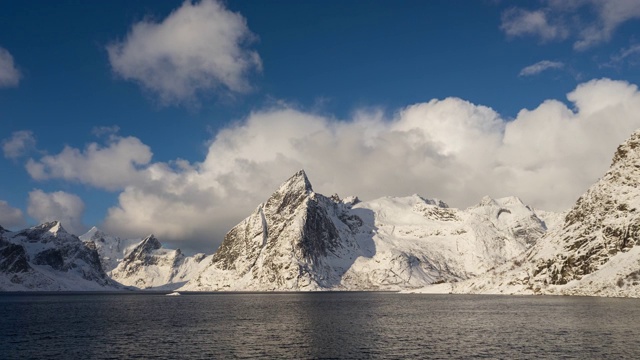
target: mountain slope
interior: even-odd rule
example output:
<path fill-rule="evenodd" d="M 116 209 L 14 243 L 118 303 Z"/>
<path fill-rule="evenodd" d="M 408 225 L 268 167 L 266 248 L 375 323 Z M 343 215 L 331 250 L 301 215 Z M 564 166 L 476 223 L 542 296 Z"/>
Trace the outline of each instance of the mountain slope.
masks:
<path fill-rule="evenodd" d="M 394 290 L 417 287 L 436 282 L 472 277 L 500 264 L 522 252 L 547 230 L 545 224 L 532 210 L 516 198 L 492 199 L 486 198 L 475 207 L 465 210 L 451 209 L 441 201 L 424 199 L 417 195 L 404 198 L 383 198 L 368 202 L 361 202 L 356 198 L 341 200 L 336 196 L 327 197 L 314 192 L 304 171 L 300 171 L 288 180 L 263 204 L 250 216 L 231 230 L 216 253 L 206 260 L 206 267 L 182 290 L 314 290 L 333 289 L 356 290 Z"/>
<path fill-rule="evenodd" d="M 544 236 L 535 246 L 509 266 L 504 266 L 471 281 L 428 289 L 423 291 L 438 291 L 494 293 L 531 293 L 618 296 L 640 296 L 640 249 L 637 245 L 640 239 L 640 131 L 636 131 L 630 138 L 618 147 L 610 168 L 605 175 L 582 195 L 565 217 L 562 225 Z"/>
<path fill-rule="evenodd" d="M 62 290 L 66 291 L 87 290 L 113 290 L 122 288 L 119 284 L 113 281 L 106 275 L 101 266 L 99 256 L 93 243 L 82 242 L 78 237 L 66 232 L 58 221 L 43 224 L 17 232 L 9 232 L 3 229 L 0 233 L 0 290 L 9 291 L 37 290 L 52 291 Z"/>

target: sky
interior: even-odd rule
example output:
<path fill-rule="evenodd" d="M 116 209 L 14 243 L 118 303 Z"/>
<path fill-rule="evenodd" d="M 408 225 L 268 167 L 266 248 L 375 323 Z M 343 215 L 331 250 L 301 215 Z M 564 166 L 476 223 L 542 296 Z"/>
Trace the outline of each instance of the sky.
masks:
<path fill-rule="evenodd" d="M 640 126 L 640 0 L 440 1 L 213 1 L 16 1 L 0 0 L 0 226 L 14 230 L 58 219 L 68 231 L 80 235 L 94 225 L 116 236 L 135 238 L 154 233 L 169 247 L 212 253 L 228 230 L 247 216 L 293 173 L 304 168 L 317 193 L 357 196 L 363 200 L 417 194 L 463 208 L 478 203 L 483 196 L 499 197 L 515 195 L 537 209 L 564 211 L 607 170 L 616 147 Z"/>

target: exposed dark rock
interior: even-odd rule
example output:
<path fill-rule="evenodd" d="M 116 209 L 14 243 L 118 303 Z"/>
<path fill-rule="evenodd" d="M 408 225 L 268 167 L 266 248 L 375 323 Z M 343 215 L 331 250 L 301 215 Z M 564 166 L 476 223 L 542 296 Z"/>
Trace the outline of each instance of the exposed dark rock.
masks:
<path fill-rule="evenodd" d="M 132 262 L 138 260 L 144 261 L 147 260 L 148 256 L 152 251 L 157 250 L 161 248 L 161 244 L 153 234 L 148 236 L 125 257 L 124 262 Z"/>
<path fill-rule="evenodd" d="M 61 271 L 64 267 L 64 258 L 62 253 L 60 249 L 52 248 L 53 249 L 48 249 L 37 254 L 33 260 L 33 263 L 37 265 L 47 265 L 52 267 L 53 269 Z"/>
<path fill-rule="evenodd" d="M 32 269 L 28 262 L 26 253 L 23 247 L 19 245 L 10 243 L 0 239 L 0 272 L 7 273 L 18 273 L 27 272 Z"/>

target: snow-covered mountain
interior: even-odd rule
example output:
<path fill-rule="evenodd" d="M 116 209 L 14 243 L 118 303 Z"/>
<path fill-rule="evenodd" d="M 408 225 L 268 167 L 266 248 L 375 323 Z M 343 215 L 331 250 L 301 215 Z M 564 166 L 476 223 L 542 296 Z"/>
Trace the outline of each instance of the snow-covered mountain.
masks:
<path fill-rule="evenodd" d="M 59 222 L 54 221 L 17 232 L 10 232 L 4 229 L 0 229 L 0 291 L 12 291 L 35 290 L 47 291 L 94 290 L 116 290 L 122 288 L 119 284 L 111 280 L 101 267 L 99 255 L 93 243 L 84 242 L 74 235 L 67 233 Z"/>
<path fill-rule="evenodd" d="M 535 246 L 509 264 L 498 268 L 478 278 L 456 284 L 445 284 L 420 290 L 426 292 L 494 293 L 528 294 L 532 293 L 640 297 L 640 247 L 636 246 L 640 241 L 640 129 L 618 147 L 608 172 L 584 194 L 577 201 L 574 207 L 566 214 L 563 224 L 541 238 Z"/>
<path fill-rule="evenodd" d="M 94 245 L 99 255 L 103 270 L 108 273 L 115 269 L 124 258 L 126 254 L 130 252 L 142 239 L 122 239 L 118 237 L 107 234 L 95 227 L 93 227 L 86 233 L 78 237 L 85 242 L 92 242 Z"/>
<path fill-rule="evenodd" d="M 300 171 L 284 183 L 265 203 L 258 206 L 254 213 L 231 230 L 216 253 L 205 260 L 203 270 L 181 289 L 186 290 L 394 290 L 419 287 L 436 282 L 467 279 L 505 262 L 530 247 L 547 229 L 545 223 L 537 216 L 535 211 L 514 197 L 499 199 L 484 198 L 479 204 L 466 210 L 451 209 L 442 201 L 425 199 L 417 195 L 403 198 L 387 197 L 362 203 L 356 198 L 339 199 L 337 195 L 327 197 L 314 192 L 304 171 Z"/>
<path fill-rule="evenodd" d="M 204 254 L 197 254 L 193 256 L 186 256 L 179 250 L 164 249 L 158 239 L 152 234 L 142 239 L 124 239 L 106 234 L 94 227 L 80 238 L 93 244 L 98 251 L 103 268 L 112 279 L 122 284 L 140 289 L 175 289 L 185 284 L 199 269 L 200 263 L 205 256 Z"/>

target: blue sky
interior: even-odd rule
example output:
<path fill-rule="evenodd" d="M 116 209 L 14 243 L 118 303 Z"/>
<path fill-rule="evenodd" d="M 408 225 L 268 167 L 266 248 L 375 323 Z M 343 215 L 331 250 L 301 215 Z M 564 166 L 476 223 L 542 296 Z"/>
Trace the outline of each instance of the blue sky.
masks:
<path fill-rule="evenodd" d="M 0 1 L 0 135 L 4 157 L 0 158 L 0 224 L 12 229 L 59 217 L 76 234 L 95 224 L 122 236 L 144 236 L 149 231 L 183 247 L 202 248 L 218 243 L 226 231 L 245 216 L 297 168 L 304 167 L 318 191 L 366 198 L 417 193 L 463 207 L 478 201 L 480 195 L 517 195 L 533 205 L 558 210 L 566 208 L 605 170 L 616 145 L 640 125 L 640 120 L 625 112 L 620 119 L 582 111 L 576 104 L 604 101 L 616 117 L 635 105 L 640 74 L 640 2 L 636 0 L 578 0 L 566 2 L 552 1 L 229 1 L 225 2 L 137 1 Z M 342 146 L 342 151 L 325 160 L 324 156 Z M 418 144 L 411 135 L 420 129 Z"/>

